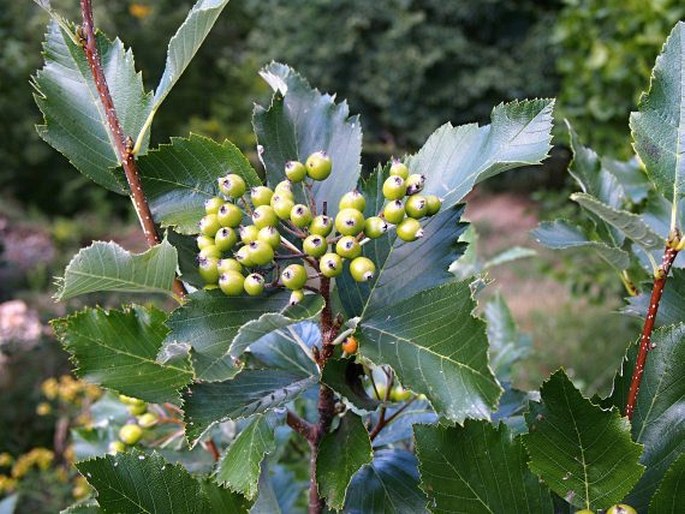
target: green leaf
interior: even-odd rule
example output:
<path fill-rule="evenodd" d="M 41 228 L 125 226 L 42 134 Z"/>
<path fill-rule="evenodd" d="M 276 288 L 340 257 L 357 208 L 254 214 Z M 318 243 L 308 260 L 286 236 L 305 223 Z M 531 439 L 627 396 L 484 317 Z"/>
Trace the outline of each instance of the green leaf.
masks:
<path fill-rule="evenodd" d="M 673 29 L 656 61 L 652 74 L 649 91 L 642 95 L 638 112 L 631 113 L 630 123 L 635 149 L 646 168 L 647 174 L 659 192 L 674 204 L 683 196 L 685 183 L 685 161 L 683 154 L 685 147 L 685 96 L 682 89 L 685 79 L 685 23 L 679 21 Z"/>
<path fill-rule="evenodd" d="M 531 459 L 529 466 L 552 490 L 575 506 L 595 510 L 607 507 L 622 500 L 645 470 L 638 462 L 642 446 L 631 441 L 630 426 L 626 418 L 622 418 L 617 410 L 607 411 L 585 399 L 573 385 L 564 372 L 560 370 L 551 376 L 541 387 L 541 403 L 531 402 L 529 412 L 526 416 L 529 432 L 523 439 Z"/>
<path fill-rule="evenodd" d="M 537 256 L 537 252 L 530 248 L 517 246 L 513 246 L 497 254 L 485 262 L 482 266 L 484 270 L 485 270 L 521 259 L 531 257 Z"/>
<path fill-rule="evenodd" d="M 259 73 L 274 91 L 271 105 L 267 108 L 255 106 L 253 124 L 262 153 L 261 157 L 267 173 L 267 182 L 272 187 L 285 178 L 285 163 L 290 160 L 298 160 L 304 162 L 311 153 L 322 150 L 329 154 L 333 165 L 331 178 L 324 181 L 315 181 L 313 187 L 318 209 L 322 209 L 322 202 L 327 201 L 329 215 L 336 216 L 339 198 L 348 191 L 355 189 L 360 175 L 362 129 L 358 116 L 350 116 L 346 101 L 336 104 L 334 97 L 312 88 L 305 79 L 288 66 L 278 63 L 270 63 Z"/>
<path fill-rule="evenodd" d="M 685 454 L 681 454 L 675 462 L 670 466 L 650 503 L 649 510 L 650 514 L 677 514 L 682 512 L 683 504 L 683 498 L 685 498 Z"/>
<path fill-rule="evenodd" d="M 361 364 L 357 364 L 353 359 L 331 359 L 326 365 L 322 374 L 322 381 L 330 388 L 340 395 L 346 400 L 351 403 L 354 409 L 360 412 L 371 412 L 376 410 L 382 403 L 378 400 L 369 396 L 366 391 L 361 379 L 365 375 L 364 368 Z"/>
<path fill-rule="evenodd" d="M 353 476 L 363 466 L 372 462 L 373 456 L 369 434 L 361 418 L 348 411 L 341 419 L 339 427 L 333 432 L 324 435 L 321 441 L 316 462 L 316 478 L 320 494 L 331 508 L 339 510 L 343 507 L 347 490 Z"/>
<path fill-rule="evenodd" d="M 222 512 L 247 513 L 247 506 L 245 500 L 237 495 L 221 489 L 216 485 L 198 480 L 178 464 L 171 464 L 157 453 L 145 454 L 134 449 L 127 452 L 110 455 L 80 462 L 76 466 L 90 484 L 97 492 L 97 501 L 104 512 L 115 512 L 119 514 L 137 514 L 141 513 L 162 514 L 205 514 L 209 512 L 219 512 L 216 508 L 220 506 L 231 508 Z"/>
<path fill-rule="evenodd" d="M 101 514 L 104 512 L 99 506 L 95 500 L 87 500 L 84 502 L 80 502 L 71 506 L 64 510 L 60 511 L 60 514 Z M 10 513 L 6 513 L 1 510 L 1 503 L 0 506 L 0 514 L 12 514 Z"/>
<path fill-rule="evenodd" d="M 428 494 L 432 512 L 440 513 L 455 512 L 508 514 L 512 512 L 553 513 L 551 497 L 548 490 L 528 469 L 526 452 L 520 437 L 512 438 L 506 425 L 493 426 L 486 422 L 467 421 L 463 427 L 415 426 L 415 434 L 417 454 L 421 476 L 421 488 Z"/>
<path fill-rule="evenodd" d="M 248 352 L 244 355 L 251 368 L 258 368 L 277 369 L 300 372 L 306 375 L 318 374 L 318 367 L 314 360 L 312 349 L 316 344 L 320 346 L 321 336 L 318 326 L 310 322 L 302 322 L 292 326 L 289 326 L 283 330 L 277 330 L 251 344 Z"/>
<path fill-rule="evenodd" d="M 659 305 L 657 316 L 655 322 L 655 326 L 659 327 L 677 324 L 685 319 L 685 270 L 673 268 L 671 276 L 667 280 Z M 643 292 L 639 295 L 628 298 L 628 305 L 622 309 L 624 313 L 644 319 L 646 317 L 650 300 L 652 283 L 644 283 Z"/>
<path fill-rule="evenodd" d="M 100 101 L 83 49 L 72 41 L 73 34 L 68 34 L 53 21 L 48 26 L 44 48 L 45 66 L 33 77 L 34 98 L 44 117 L 44 124 L 37 127 L 38 132 L 42 138 L 67 158 L 79 171 L 103 187 L 120 194 L 126 194 L 127 188 L 121 171 L 117 170 L 119 163 L 116 147 L 108 128 L 106 113 Z M 116 112 L 120 120 L 124 134 L 134 136 L 139 133 L 151 108 L 152 97 L 144 89 L 141 75 L 135 71 L 134 59 L 130 50 L 126 51 L 118 39 L 113 42 L 108 41 L 104 35 L 97 33 L 97 46 Z"/>
<path fill-rule="evenodd" d="M 633 440 L 645 446 L 640 462 L 647 467 L 645 473 L 625 501 L 641 511 L 647 509 L 650 499 L 669 467 L 680 454 L 685 453 L 685 382 L 682 378 L 685 374 L 685 324 L 680 323 L 655 330 L 652 335 L 652 343 L 657 346 L 649 352 L 632 421 L 632 430 Z M 610 398 L 611 404 L 622 410 L 625 408 L 631 377 L 635 364 L 637 352 L 637 344 L 632 344 L 622 364 L 621 371 L 615 376 L 612 394 Z"/>
<path fill-rule="evenodd" d="M 265 455 L 274 451 L 276 445 L 274 431 L 274 427 L 267 416 L 258 413 L 232 442 L 217 465 L 215 478 L 221 485 L 230 487 L 234 491 L 241 493 L 249 499 L 254 499 L 257 493 L 257 485 L 260 477 L 261 465 Z"/>
<path fill-rule="evenodd" d="M 377 364 L 388 364 L 393 367 L 404 387 L 426 395 L 439 415 L 450 420 L 460 423 L 467 418 L 489 419 L 490 413 L 495 407 L 502 390 L 493 375 L 487 361 L 487 341 L 484 322 L 471 316 L 475 306 L 467 281 L 448 284 L 425 291 L 389 307 L 375 311 L 373 315 L 363 320 L 358 331 L 360 336 L 359 353 Z"/>
<path fill-rule="evenodd" d="M 173 227 L 179 234 L 195 234 L 199 232 L 198 223 L 205 214 L 204 201 L 218 194 L 217 178 L 233 172 L 244 178 L 248 186 L 259 185 L 261 181 L 247 159 L 238 148 L 229 141 L 225 141 L 221 144 L 202 136 L 191 134 L 189 138 L 171 138 L 171 144 L 161 145 L 138 160 L 140 174 L 154 219 L 163 227 Z"/>
<path fill-rule="evenodd" d="M 84 294 L 95 292 L 108 291 L 143 293 L 170 293 L 177 266 L 177 251 L 166 239 L 159 244 L 140 254 L 132 254 L 113 242 L 96 241 L 91 246 L 81 249 L 68 264 L 64 277 L 58 280 L 59 289 L 56 295 L 56 300 L 63 301 Z"/>
<path fill-rule="evenodd" d="M 178 390 L 192 380 L 192 371 L 188 362 L 177 362 L 173 364 L 160 364 L 155 359 L 168 330 L 164 323 L 166 319 L 165 313 L 153 307 L 147 308 L 133 305 L 119 310 L 87 309 L 67 317 L 54 320 L 52 324 L 56 334 L 72 357 L 77 367 L 76 374 L 80 377 L 104 387 L 113 389 L 121 393 L 153 403 L 178 402 L 179 398 Z"/>
<path fill-rule="evenodd" d="M 616 177 L 627 195 L 633 203 L 638 204 L 647 197 L 648 193 L 651 189 L 651 185 L 647 176 L 637 157 L 634 157 L 627 161 L 619 161 L 604 156 L 601 160 L 602 168 Z"/>
<path fill-rule="evenodd" d="M 509 308 L 501 294 L 497 293 L 494 299 L 486 304 L 484 312 L 487 323 L 487 332 L 489 344 L 491 366 L 499 380 L 510 380 L 512 367 L 517 362 L 523 359 L 532 351 L 532 340 L 530 336 L 520 333 Z"/>

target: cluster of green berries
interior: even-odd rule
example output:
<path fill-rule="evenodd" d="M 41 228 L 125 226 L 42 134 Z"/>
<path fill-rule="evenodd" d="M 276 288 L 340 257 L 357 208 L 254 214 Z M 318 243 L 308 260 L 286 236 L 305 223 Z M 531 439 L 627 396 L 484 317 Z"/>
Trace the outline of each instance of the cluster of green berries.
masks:
<path fill-rule="evenodd" d="M 127 445 L 130 446 L 137 444 L 144 434 L 144 429 L 149 428 L 157 424 L 158 420 L 157 416 L 153 413 L 147 411 L 147 404 L 142 400 L 123 395 L 119 395 L 119 400 L 128 407 L 126 408 L 132 416 L 136 416 L 136 422 L 129 422 L 122 426 L 118 434 L 118 440 L 111 442 L 109 446 L 109 452 L 112 454 L 125 451 Z"/>

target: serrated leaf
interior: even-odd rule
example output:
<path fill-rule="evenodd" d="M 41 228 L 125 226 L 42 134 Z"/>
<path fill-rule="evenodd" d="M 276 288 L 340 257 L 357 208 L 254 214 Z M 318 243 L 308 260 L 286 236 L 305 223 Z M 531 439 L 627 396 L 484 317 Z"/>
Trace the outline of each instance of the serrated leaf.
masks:
<path fill-rule="evenodd" d="M 672 269 L 672 275 L 668 277 L 661 299 L 659 303 L 659 308 L 655 322 L 656 327 L 666 326 L 680 323 L 681 321 L 685 320 L 685 270 L 681 269 Z M 644 292 L 639 295 L 628 298 L 628 305 L 621 309 L 624 313 L 644 319 L 647 315 L 651 294 L 650 288 L 652 284 L 651 282 L 643 288 Z"/>
<path fill-rule="evenodd" d="M 416 457 L 410 452 L 400 449 L 376 451 L 372 462 L 361 469 L 353 478 L 349 487 L 344 510 L 345 514 L 427 514 L 426 499 L 423 493 L 419 488 L 419 476 Z"/>
<path fill-rule="evenodd" d="M 140 254 L 132 254 L 114 242 L 95 241 L 91 246 L 81 249 L 70 262 L 65 270 L 64 277 L 58 280 L 59 288 L 55 298 L 61 301 L 92 292 L 111 291 L 141 293 L 170 293 L 177 266 L 177 251 L 165 238 L 161 243 Z"/>
<path fill-rule="evenodd" d="M 650 503 L 649 510 L 649 514 L 677 514 L 681 512 L 683 507 L 682 503 L 685 496 L 685 452 L 670 466 Z"/>
<path fill-rule="evenodd" d="M 634 157 L 627 161 L 620 161 L 606 157 L 602 157 L 601 162 L 602 168 L 616 177 L 627 195 L 633 203 L 639 203 L 647 197 L 648 193 L 651 189 L 651 185 L 647 176 L 637 157 Z"/>
<path fill-rule="evenodd" d="M 95 500 L 86 500 L 88 501 L 78 503 L 71 506 L 61 511 L 60 510 L 60 514 L 101 514 L 104 512 L 99 506 Z M 12 514 L 10 513 L 3 512 L 0 507 L 0 514 Z"/>
<path fill-rule="evenodd" d="M 215 480 L 224 486 L 228 486 L 232 490 L 240 493 L 253 500 L 257 493 L 257 485 L 259 480 L 262 462 L 266 454 L 273 452 L 276 443 L 274 429 L 267 416 L 260 414 L 253 417 L 249 423 L 232 442 L 217 465 Z"/>
<path fill-rule="evenodd" d="M 368 395 L 365 389 L 361 379 L 365 375 L 364 368 L 361 364 L 357 364 L 353 359 L 332 359 L 326 365 L 322 374 L 322 382 L 344 398 L 354 406 L 352 407 L 362 412 L 370 412 L 375 410 L 381 405 L 380 401 Z"/>
<path fill-rule="evenodd" d="M 326 151 L 331 158 L 333 167 L 331 177 L 327 181 L 314 181 L 313 190 L 318 209 L 321 210 L 323 201 L 327 201 L 328 215 L 336 216 L 339 198 L 345 193 L 356 188 L 360 173 L 362 128 L 358 116 L 350 116 L 347 102 L 335 103 L 335 97 L 311 88 L 308 82 L 291 68 L 281 63 L 270 63 L 259 73 L 275 92 L 269 107 L 255 106 L 253 123 L 259 144 L 262 150 L 261 157 L 266 170 L 268 184 L 272 187 L 277 183 L 285 179 L 285 163 L 290 160 L 298 160 L 304 162 L 311 153 L 322 150 Z"/>
<path fill-rule="evenodd" d="M 34 98 L 44 117 L 44 124 L 37 127 L 38 132 L 44 140 L 65 156 L 79 171 L 103 187 L 120 194 L 126 194 L 127 188 L 122 172 L 116 169 L 119 165 L 116 147 L 108 128 L 106 112 L 99 99 L 96 87 L 83 49 L 53 20 L 48 26 L 44 48 L 45 66 L 32 78 L 35 91 Z M 118 117 L 124 134 L 133 136 L 139 133 L 152 106 L 152 96 L 144 91 L 141 75 L 135 71 L 133 56 L 130 50 L 126 51 L 120 40 L 110 42 L 103 34 L 97 33 L 97 45 L 104 72 Z M 143 150 L 148 143 L 144 140 Z"/>
<path fill-rule="evenodd" d="M 496 376 L 501 380 L 510 380 L 512 367 L 517 362 L 523 359 L 530 353 L 532 346 L 532 340 L 530 336 L 520 333 L 507 304 L 501 294 L 497 293 L 494 299 L 486 304 L 484 312 L 487 323 L 487 331 L 490 355 L 490 362 Z"/>
<path fill-rule="evenodd" d="M 471 315 L 476 305 L 471 296 L 468 282 L 451 283 L 428 290 L 386 308 L 377 310 L 360 324 L 358 331 L 360 337 L 359 354 L 378 364 L 388 364 L 395 370 L 401 383 L 407 388 L 426 395 L 440 416 L 459 423 L 467 418 L 488 419 L 502 391 L 488 366 L 487 343 L 484 323 Z"/>
<path fill-rule="evenodd" d="M 255 502 L 250 510 L 250 514 L 300 514 L 305 509 L 297 509 L 295 505 L 302 496 L 308 485 L 306 481 L 298 480 L 294 472 L 281 465 L 268 465 L 264 463 L 258 486 L 259 493 Z"/>
<path fill-rule="evenodd" d="M 685 324 L 680 323 L 655 330 L 652 335 L 652 343 L 656 345 L 649 353 L 644 370 L 641 386 L 632 420 L 632 430 L 633 440 L 645 446 L 640 462 L 647 467 L 645 473 L 625 501 L 641 511 L 647 509 L 650 499 L 668 468 L 679 454 L 685 453 L 685 382 L 682 378 L 685 374 Z M 632 344 L 622 364 L 621 371 L 615 376 L 612 393 L 610 398 L 611 404 L 622 410 L 625 408 L 631 377 L 635 364 L 637 352 L 637 344 Z"/>
<path fill-rule="evenodd" d="M 530 432 L 522 437 L 530 457 L 530 467 L 552 490 L 575 506 L 595 510 L 607 507 L 622 500 L 644 471 L 644 467 L 637 463 L 641 454 L 641 446 L 630 439 L 630 426 L 626 418 L 622 418 L 617 410 L 604 410 L 583 397 L 567 377 L 564 371 L 560 370 L 551 376 L 541 387 L 541 403 L 531 402 L 526 419 Z"/>
<path fill-rule="evenodd" d="M 178 234 L 199 234 L 198 222 L 205 215 L 204 202 L 218 194 L 217 179 L 229 173 L 235 173 L 244 178 L 248 186 L 259 185 L 261 181 L 247 159 L 237 147 L 227 140 L 222 143 L 192 133 L 189 138 L 172 138 L 170 144 L 161 145 L 138 160 L 139 171 L 154 219 L 163 227 L 173 227 Z"/>
<path fill-rule="evenodd" d="M 361 418 L 351 412 L 347 412 L 340 421 L 339 427 L 333 432 L 324 435 L 319 446 L 316 464 L 316 477 L 320 496 L 326 499 L 327 504 L 335 510 L 339 510 L 343 507 L 348 487 L 353 476 L 363 466 L 372 462 L 373 454 L 368 433 Z"/>
<path fill-rule="evenodd" d="M 295 371 L 311 375 L 318 373 L 318 367 L 314 360 L 312 349 L 315 345 L 320 347 L 321 337 L 319 326 L 311 322 L 303 322 L 271 333 L 252 344 L 245 356 L 251 367 L 258 369 L 263 368 Z"/>
<path fill-rule="evenodd" d="M 683 156 L 685 148 L 685 97 L 683 85 L 685 81 L 685 23 L 678 21 L 665 43 L 652 71 L 649 90 L 640 97 L 639 111 L 631 113 L 630 125 L 636 151 L 646 168 L 647 174 L 659 192 L 674 204 L 685 194 L 685 160 Z"/>
<path fill-rule="evenodd" d="M 553 513 L 550 491 L 528 470 L 526 451 L 519 437 L 512 438 L 506 425 L 493 426 L 486 422 L 467 421 L 463 427 L 418 426 L 414 428 L 421 479 L 421 488 L 427 493 L 432 512 L 439 513 L 458 512 L 507 514 L 512 512 L 541 513 Z"/>
<path fill-rule="evenodd" d="M 164 324 L 166 317 L 165 313 L 153 307 L 148 308 L 133 305 L 119 310 L 87 309 L 70 316 L 53 320 L 52 325 L 56 334 L 72 357 L 77 367 L 76 374 L 82 378 L 115 391 L 153 403 L 178 402 L 179 398 L 178 390 L 192 380 L 192 372 L 189 363 L 161 364 L 155 360 L 168 329 Z"/>

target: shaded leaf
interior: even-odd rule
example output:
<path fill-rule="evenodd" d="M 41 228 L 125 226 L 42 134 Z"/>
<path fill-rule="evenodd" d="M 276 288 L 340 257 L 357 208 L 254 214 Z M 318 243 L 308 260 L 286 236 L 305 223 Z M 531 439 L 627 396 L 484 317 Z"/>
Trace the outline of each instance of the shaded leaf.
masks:
<path fill-rule="evenodd" d="M 269 465 L 265 461 L 263 465 L 258 487 L 259 493 L 255 502 L 250 510 L 250 514 L 293 514 L 305 511 L 296 508 L 295 505 L 308 486 L 308 482 L 297 478 L 294 472 L 281 465 Z"/>
<path fill-rule="evenodd" d="M 619 161 L 604 156 L 601 160 L 602 168 L 616 177 L 627 195 L 633 203 L 639 203 L 646 198 L 651 187 L 649 180 L 638 159 L 635 157 L 627 161 Z"/>
<path fill-rule="evenodd" d="M 374 449 L 403 442 L 409 445 L 413 444 L 413 431 L 414 425 L 431 425 L 436 424 L 439 420 L 437 415 L 427 400 L 415 399 L 405 409 L 406 402 L 398 405 L 397 404 L 387 407 L 385 417 L 388 418 L 396 413 L 401 409 L 404 409 L 394 418 L 392 422 L 384 427 L 373 440 Z M 373 413 L 370 419 L 373 427 L 378 419 L 378 413 Z"/>
<path fill-rule="evenodd" d="M 512 365 L 523 359 L 531 352 L 532 340 L 530 336 L 520 333 L 507 304 L 501 294 L 497 293 L 494 299 L 487 303 L 484 310 L 486 320 L 490 354 L 490 362 L 496 376 L 501 380 L 510 380 Z"/>
<path fill-rule="evenodd" d="M 649 510 L 650 514 L 677 514 L 681 512 L 683 507 L 682 503 L 685 496 L 685 453 L 683 453 L 669 468 L 650 503 Z"/>
<path fill-rule="evenodd" d="M 275 331 L 263 337 L 251 345 L 248 351 L 244 356 L 249 360 L 250 367 L 259 368 L 279 369 L 289 371 L 295 371 L 312 375 L 318 373 L 318 367 L 314 360 L 312 353 L 312 346 L 320 345 L 321 335 L 317 324 L 309 322 L 302 322 L 284 329 Z"/>
<path fill-rule="evenodd" d="M 364 368 L 361 364 L 357 364 L 353 359 L 332 359 L 326 365 L 323 371 L 322 378 L 323 383 L 350 402 L 354 408 L 362 412 L 370 412 L 375 410 L 381 405 L 380 401 L 368 395 L 362 382 L 362 377 L 365 376 Z"/>
<path fill-rule="evenodd" d="M 685 319 L 685 270 L 681 269 L 672 269 L 672 275 L 668 278 L 659 304 L 659 308 L 655 322 L 656 327 L 678 324 Z M 652 283 L 644 283 L 643 292 L 639 295 L 628 298 L 628 305 L 621 309 L 624 313 L 644 319 L 648 310 L 651 294 L 651 289 Z"/>

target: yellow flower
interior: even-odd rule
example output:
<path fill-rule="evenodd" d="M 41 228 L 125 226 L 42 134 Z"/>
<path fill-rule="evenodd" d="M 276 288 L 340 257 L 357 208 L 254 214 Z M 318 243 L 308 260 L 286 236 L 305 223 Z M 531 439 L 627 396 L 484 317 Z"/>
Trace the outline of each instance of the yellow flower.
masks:
<path fill-rule="evenodd" d="M 41 416 L 45 416 L 50 414 L 52 412 L 52 408 L 50 404 L 46 402 L 42 402 L 37 405 L 36 410 L 37 415 Z"/>
<path fill-rule="evenodd" d="M 138 19 L 143 19 L 150 15 L 152 8 L 148 5 L 141 4 L 137 3 L 133 3 L 129 5 L 129 14 L 134 17 Z"/>
<path fill-rule="evenodd" d="M 58 389 L 59 389 L 57 380 L 54 378 L 49 378 L 43 382 L 41 388 L 44 395 L 48 399 L 52 400 L 56 398 L 58 393 Z"/>

